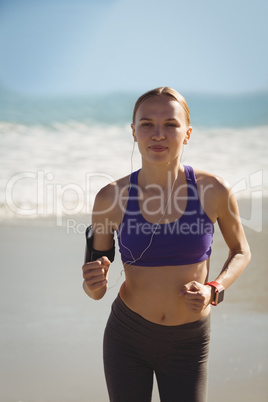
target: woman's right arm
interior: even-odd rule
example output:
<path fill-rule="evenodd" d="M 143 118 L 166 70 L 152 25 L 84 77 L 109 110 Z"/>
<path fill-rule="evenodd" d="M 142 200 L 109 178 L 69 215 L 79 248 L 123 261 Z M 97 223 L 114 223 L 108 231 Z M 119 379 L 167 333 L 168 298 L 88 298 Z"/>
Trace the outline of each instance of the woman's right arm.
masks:
<path fill-rule="evenodd" d="M 84 281 L 83 284 L 83 288 L 88 296 L 96 300 L 101 299 L 106 293 L 108 286 L 108 275 L 111 262 L 105 255 L 105 251 L 110 250 L 113 245 L 113 237 L 114 225 L 113 220 L 117 203 L 115 201 L 115 188 L 114 184 L 110 184 L 99 191 L 96 197 L 94 204 L 92 215 L 93 239 L 93 248 L 99 251 L 104 251 L 103 256 L 95 261 L 85 263 L 82 268 Z"/>

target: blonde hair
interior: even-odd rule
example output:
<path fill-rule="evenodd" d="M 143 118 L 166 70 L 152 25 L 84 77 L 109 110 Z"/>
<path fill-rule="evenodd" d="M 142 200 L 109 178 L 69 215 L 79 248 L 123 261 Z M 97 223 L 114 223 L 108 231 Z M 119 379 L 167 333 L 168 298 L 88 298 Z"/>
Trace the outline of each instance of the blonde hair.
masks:
<path fill-rule="evenodd" d="M 135 119 L 137 111 L 140 105 L 147 99 L 153 96 L 158 96 L 165 95 L 171 97 L 172 99 L 177 101 L 183 108 L 185 112 L 188 125 L 190 126 L 190 113 L 188 105 L 184 97 L 178 92 L 172 88 L 168 87 L 159 87 L 145 93 L 139 97 L 135 104 L 133 112 L 133 123 L 135 123 Z"/>

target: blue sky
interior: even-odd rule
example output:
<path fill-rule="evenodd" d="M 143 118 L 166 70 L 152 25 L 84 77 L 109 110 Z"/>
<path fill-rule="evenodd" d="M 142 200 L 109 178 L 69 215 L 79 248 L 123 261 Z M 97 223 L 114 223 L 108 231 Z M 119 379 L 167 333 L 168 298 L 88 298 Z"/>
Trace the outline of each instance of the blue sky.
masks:
<path fill-rule="evenodd" d="M 170 85 L 183 92 L 240 93 L 264 90 L 268 90 L 268 60 L 267 50 L 268 28 L 267 20 L 268 10 L 268 2 L 264 0 L 247 1 L 243 0 L 112 0 L 0 0 L 0 86 L 10 90 L 32 95 L 74 95 L 120 91 L 142 91 L 161 85 Z"/>

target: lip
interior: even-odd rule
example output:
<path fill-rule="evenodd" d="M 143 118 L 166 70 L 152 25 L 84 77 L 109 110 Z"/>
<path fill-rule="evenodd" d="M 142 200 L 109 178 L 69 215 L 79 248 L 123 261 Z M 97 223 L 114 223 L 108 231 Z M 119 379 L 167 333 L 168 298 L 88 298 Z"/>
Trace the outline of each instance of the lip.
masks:
<path fill-rule="evenodd" d="M 166 146 L 154 145 L 152 146 L 150 146 L 149 149 L 155 152 L 162 152 L 166 150 L 167 148 Z"/>

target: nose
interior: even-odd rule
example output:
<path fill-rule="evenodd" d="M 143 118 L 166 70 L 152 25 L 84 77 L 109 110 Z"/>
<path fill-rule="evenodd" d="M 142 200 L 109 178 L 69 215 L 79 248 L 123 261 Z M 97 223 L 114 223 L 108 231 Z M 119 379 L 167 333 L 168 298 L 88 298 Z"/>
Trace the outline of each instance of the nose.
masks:
<path fill-rule="evenodd" d="M 160 126 L 156 126 L 153 133 L 152 138 L 154 140 L 159 141 L 165 139 L 165 135 L 163 130 Z"/>

